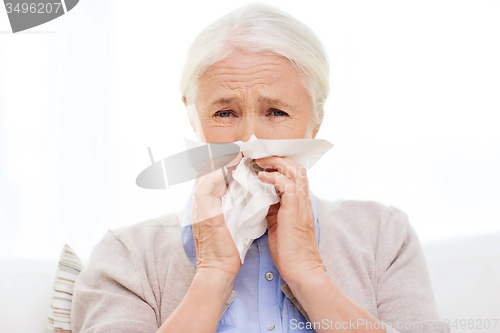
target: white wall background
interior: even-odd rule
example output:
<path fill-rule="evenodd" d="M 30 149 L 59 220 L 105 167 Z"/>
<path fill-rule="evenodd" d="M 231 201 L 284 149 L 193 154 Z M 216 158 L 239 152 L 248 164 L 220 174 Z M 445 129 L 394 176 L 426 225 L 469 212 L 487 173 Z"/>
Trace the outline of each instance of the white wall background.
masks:
<path fill-rule="evenodd" d="M 196 140 L 189 125 L 178 87 L 181 69 L 190 44 L 202 29 L 222 15 L 240 6 L 245 1 L 171 1 L 82 0 L 72 11 L 58 19 L 22 33 L 12 34 L 4 8 L 0 6 L 0 257 L 57 258 L 64 243 L 69 243 L 84 259 L 108 229 L 120 227 L 180 209 L 187 199 L 190 183 L 164 191 L 145 190 L 135 186 L 135 178 L 150 162 L 146 147 L 152 147 L 156 160 L 185 149 L 184 138 Z M 329 139 L 335 146 L 309 173 L 311 188 L 321 198 L 372 200 L 399 207 L 407 213 L 422 242 L 500 230 L 500 1 L 316 1 L 306 2 L 274 1 L 267 2 L 288 12 L 311 27 L 324 43 L 330 58 L 332 93 L 326 105 L 326 117 L 317 138 Z"/>

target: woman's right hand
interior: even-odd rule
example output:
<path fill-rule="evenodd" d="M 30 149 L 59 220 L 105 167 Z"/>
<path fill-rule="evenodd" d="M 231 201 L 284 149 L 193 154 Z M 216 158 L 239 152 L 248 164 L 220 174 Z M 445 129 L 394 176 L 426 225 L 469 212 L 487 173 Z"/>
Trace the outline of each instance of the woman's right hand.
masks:
<path fill-rule="evenodd" d="M 238 156 L 224 168 L 225 178 L 221 170 L 216 171 L 196 179 L 194 193 L 194 200 L 191 213 L 192 226 L 195 240 L 197 259 L 197 269 L 188 291 L 179 305 L 161 326 L 157 333 L 172 332 L 216 332 L 223 312 L 227 305 L 227 300 L 231 293 L 235 279 L 241 266 L 239 254 L 224 219 L 221 208 L 222 199 L 227 189 L 226 178 L 228 182 L 232 177 L 232 171 L 241 160 L 244 155 L 240 152 Z M 192 320 L 195 314 L 198 320 Z"/>
<path fill-rule="evenodd" d="M 222 170 L 217 170 L 211 173 L 196 179 L 194 193 L 194 200 L 191 213 L 191 217 L 193 232 L 195 240 L 197 259 L 197 272 L 226 272 L 231 279 L 235 278 L 239 271 L 241 263 L 238 251 L 227 226 L 221 209 L 222 199 L 226 192 L 228 187 L 226 180 L 229 181 L 232 177 L 232 172 L 244 155 L 240 152 L 236 158 L 223 169 L 227 177 L 224 177 Z"/>

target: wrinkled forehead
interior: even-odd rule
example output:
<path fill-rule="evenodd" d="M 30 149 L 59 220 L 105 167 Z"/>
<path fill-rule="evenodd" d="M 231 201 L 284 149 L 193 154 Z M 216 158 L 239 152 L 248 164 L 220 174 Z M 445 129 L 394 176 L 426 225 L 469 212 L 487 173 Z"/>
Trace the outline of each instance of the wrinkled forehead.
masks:
<path fill-rule="evenodd" d="M 215 61 L 202 72 L 200 77 L 214 75 L 243 74 L 259 75 L 267 72 L 269 73 L 273 71 L 278 74 L 289 72 L 298 79 L 306 76 L 304 71 L 293 61 L 282 55 L 269 51 L 250 52 L 238 49 L 230 53 L 221 60 Z"/>
<path fill-rule="evenodd" d="M 258 53 L 236 52 L 231 54 L 222 60 L 211 65 L 207 69 L 198 79 L 198 92 L 200 96 L 204 100 L 210 96 L 213 99 L 215 93 L 225 92 L 228 96 L 218 96 L 219 103 L 231 99 L 231 95 L 245 93 L 257 95 L 264 101 L 269 101 L 274 99 L 278 99 L 279 96 L 286 95 L 291 99 L 294 94 L 303 93 L 303 91 L 308 91 L 307 81 L 302 72 L 288 59 L 278 54 L 272 53 Z"/>

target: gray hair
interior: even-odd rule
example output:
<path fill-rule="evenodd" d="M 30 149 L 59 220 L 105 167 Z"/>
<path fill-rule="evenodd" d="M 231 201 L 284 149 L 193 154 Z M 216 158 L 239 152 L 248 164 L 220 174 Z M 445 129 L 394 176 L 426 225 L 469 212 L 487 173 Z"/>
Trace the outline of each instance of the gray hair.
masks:
<path fill-rule="evenodd" d="M 180 81 L 180 90 L 187 100 L 189 104 L 193 104 L 196 98 L 198 86 L 198 78 L 212 65 L 222 60 L 239 49 L 249 52 L 278 54 L 288 59 L 305 79 L 304 85 L 311 97 L 314 108 L 314 125 L 319 126 L 323 119 L 323 110 L 326 99 L 329 93 L 329 65 L 326 53 L 320 40 L 310 28 L 290 15 L 280 10 L 270 6 L 261 4 L 250 4 L 233 11 L 217 20 L 202 31 L 194 41 L 190 48 Z"/>

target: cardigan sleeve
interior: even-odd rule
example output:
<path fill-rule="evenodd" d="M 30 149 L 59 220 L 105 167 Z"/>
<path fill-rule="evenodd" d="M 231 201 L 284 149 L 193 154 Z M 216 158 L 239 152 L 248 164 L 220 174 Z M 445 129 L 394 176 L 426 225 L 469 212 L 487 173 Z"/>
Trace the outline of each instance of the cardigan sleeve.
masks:
<path fill-rule="evenodd" d="M 94 247 L 89 261 L 76 280 L 74 290 L 71 311 L 71 327 L 73 333 L 102 333 L 135 332 L 140 333 L 157 332 L 158 326 L 155 305 L 147 302 L 139 274 L 138 261 L 134 259 L 134 250 L 121 241 L 109 230 L 102 240 Z"/>
<path fill-rule="evenodd" d="M 427 266 L 422 248 L 416 232 L 409 223 L 407 215 L 399 209 L 391 206 L 380 221 L 379 239 L 376 254 L 377 258 L 376 277 L 377 308 L 380 320 L 384 322 L 387 333 L 419 332 L 426 333 L 447 333 L 450 329 L 449 325 L 444 322 L 440 321 L 435 301 Z"/>

